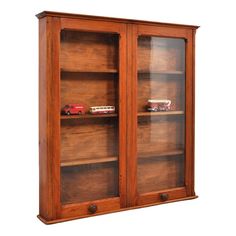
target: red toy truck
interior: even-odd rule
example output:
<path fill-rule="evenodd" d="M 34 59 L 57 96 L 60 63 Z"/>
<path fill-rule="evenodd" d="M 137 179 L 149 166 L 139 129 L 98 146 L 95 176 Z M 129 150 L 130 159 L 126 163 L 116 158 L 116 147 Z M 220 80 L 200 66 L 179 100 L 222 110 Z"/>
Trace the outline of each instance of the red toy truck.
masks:
<path fill-rule="evenodd" d="M 153 99 L 149 99 L 148 102 L 147 107 L 147 111 L 155 111 L 153 112 L 162 111 L 169 111 L 171 107 L 171 101 L 169 100 L 163 100 Z"/>
<path fill-rule="evenodd" d="M 85 114 L 85 109 L 83 105 L 79 104 L 69 104 L 65 105 L 62 109 L 62 114 L 71 115 L 76 115 Z"/>

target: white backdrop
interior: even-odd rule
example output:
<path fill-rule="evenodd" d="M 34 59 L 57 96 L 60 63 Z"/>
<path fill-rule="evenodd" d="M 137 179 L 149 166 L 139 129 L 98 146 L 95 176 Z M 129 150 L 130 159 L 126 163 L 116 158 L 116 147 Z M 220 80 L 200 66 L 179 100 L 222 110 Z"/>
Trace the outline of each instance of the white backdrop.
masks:
<path fill-rule="evenodd" d="M 0 228 L 0 235 L 58 235 L 137 235 L 197 235 L 236 235 L 235 218 L 236 207 L 236 173 L 235 169 L 236 163 L 236 116 L 235 109 L 236 93 L 235 88 L 236 72 L 236 15 L 232 0 L 217 1 L 165 0 L 126 1 L 92 0 L 88 1 L 76 0 L 45 0 L 17 1 L 7 0 L 0 3 L 0 105 L 1 112 L 0 123 Z M 47 226 L 41 223 L 36 217 L 38 210 L 38 21 L 34 15 L 44 10 L 48 10 L 146 20 L 201 25 L 197 33 L 196 46 L 196 192 L 200 197 L 194 200 L 123 212 Z"/>

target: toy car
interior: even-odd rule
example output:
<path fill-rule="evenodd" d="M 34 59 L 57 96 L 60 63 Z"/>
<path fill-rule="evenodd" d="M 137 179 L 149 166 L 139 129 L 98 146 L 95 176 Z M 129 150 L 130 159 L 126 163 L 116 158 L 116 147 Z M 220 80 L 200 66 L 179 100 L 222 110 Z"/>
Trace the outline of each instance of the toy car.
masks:
<path fill-rule="evenodd" d="M 147 107 L 147 111 L 153 112 L 162 111 L 169 111 L 171 108 L 171 100 L 163 100 L 153 99 L 149 99 L 148 102 Z"/>
<path fill-rule="evenodd" d="M 106 114 L 115 113 L 115 106 L 92 106 L 94 107 L 90 107 L 90 113 L 93 114 Z"/>
<path fill-rule="evenodd" d="M 61 112 L 63 113 L 61 114 L 72 115 L 76 115 L 85 114 L 85 109 L 83 105 L 79 104 L 68 104 L 63 107 Z"/>

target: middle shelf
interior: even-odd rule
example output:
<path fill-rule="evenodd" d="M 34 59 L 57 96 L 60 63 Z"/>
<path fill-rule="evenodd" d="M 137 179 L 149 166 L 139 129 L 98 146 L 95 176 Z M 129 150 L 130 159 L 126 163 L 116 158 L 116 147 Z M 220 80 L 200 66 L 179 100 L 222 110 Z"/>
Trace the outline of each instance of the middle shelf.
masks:
<path fill-rule="evenodd" d="M 77 160 L 70 160 L 66 161 L 66 160 L 61 161 L 61 167 L 79 166 L 81 165 L 94 164 L 111 162 L 118 161 L 118 156 L 109 156 L 111 157 L 97 158 L 88 158 Z M 156 153 L 152 152 L 139 153 L 138 156 L 138 160 L 147 160 L 150 158 L 154 159 L 153 158 L 177 156 L 185 154 L 183 149 L 175 149 L 177 150 L 173 150 Z"/>
<path fill-rule="evenodd" d="M 61 115 L 61 120 L 81 119 L 96 118 L 113 117 L 118 117 L 118 114 L 116 113 L 112 114 L 102 114 L 96 115 L 92 114 L 78 115 Z M 166 116 L 179 115 L 183 115 L 185 114 L 183 110 L 182 112 L 181 110 L 179 111 L 172 111 L 154 112 L 138 112 L 137 115 L 138 117 L 159 116 Z"/>
<path fill-rule="evenodd" d="M 61 161 L 61 167 L 72 166 L 76 166 L 88 164 L 93 164 L 109 162 L 117 161 L 118 159 L 118 157 L 116 156 L 110 156 L 112 157 L 98 158 L 89 158 L 77 160 Z"/>
<path fill-rule="evenodd" d="M 96 115 L 92 114 L 78 115 L 61 115 L 61 120 L 74 119 L 81 119 L 92 118 L 96 118 L 111 117 L 116 117 L 119 115 L 115 113 L 113 114 L 102 114 Z"/>

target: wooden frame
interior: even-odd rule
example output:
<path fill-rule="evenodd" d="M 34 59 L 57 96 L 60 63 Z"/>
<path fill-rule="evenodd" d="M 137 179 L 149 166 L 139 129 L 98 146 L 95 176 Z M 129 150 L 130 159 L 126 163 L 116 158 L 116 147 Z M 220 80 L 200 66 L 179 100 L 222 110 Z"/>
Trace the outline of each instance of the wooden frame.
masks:
<path fill-rule="evenodd" d="M 95 215 L 152 205 L 163 203 L 160 195 L 164 193 L 169 195 L 167 202 L 196 198 L 194 190 L 194 68 L 195 34 L 197 26 L 170 24 L 122 19 L 78 15 L 63 13 L 47 12 L 43 12 L 37 15 L 39 19 L 39 101 L 39 175 L 40 175 L 39 218 L 45 223 L 53 223 Z M 118 156 L 119 180 L 119 196 L 110 198 L 66 204 L 61 204 L 61 166 L 63 166 L 60 159 L 61 153 L 61 120 L 68 118 L 66 117 L 60 117 L 61 78 L 60 59 L 60 50 L 61 44 L 60 35 L 63 30 L 115 34 L 119 36 L 118 42 L 119 46 L 118 50 L 119 56 L 118 62 L 119 74 L 118 92 L 119 120 L 118 128 L 119 138 Z M 185 115 L 185 124 L 186 128 L 185 135 L 185 186 L 147 193 L 139 195 L 137 189 L 137 105 L 137 39 L 139 35 L 143 35 L 174 38 L 181 38 L 186 40 L 186 81 L 185 88 L 186 92 Z M 87 210 L 91 203 L 97 205 L 98 209 L 94 215 Z M 173 113 L 173 115 L 182 114 L 181 111 Z M 77 161 L 75 165 L 81 164 L 81 161 Z M 159 115 L 166 115 L 167 113 L 159 113 Z M 91 119 L 91 114 L 86 117 Z M 73 116 L 68 119 L 73 121 Z M 116 159 L 110 158 L 110 162 Z"/>

